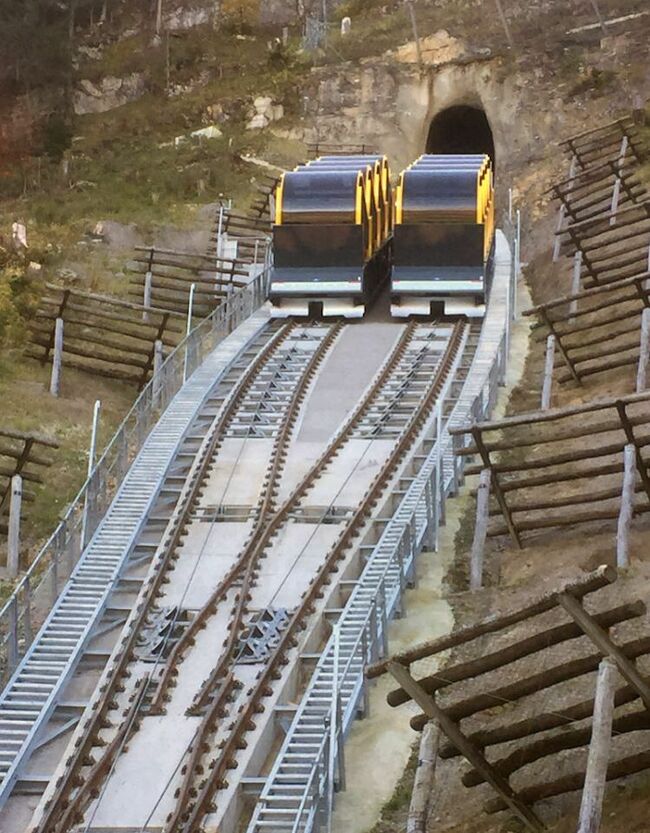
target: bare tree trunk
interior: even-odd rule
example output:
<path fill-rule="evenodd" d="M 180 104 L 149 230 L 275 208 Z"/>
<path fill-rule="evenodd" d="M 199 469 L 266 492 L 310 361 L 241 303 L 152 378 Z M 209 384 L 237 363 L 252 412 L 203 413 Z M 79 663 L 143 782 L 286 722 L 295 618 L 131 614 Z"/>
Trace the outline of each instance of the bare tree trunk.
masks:
<path fill-rule="evenodd" d="M 68 9 L 69 13 L 68 24 L 68 36 L 70 48 L 72 48 L 74 42 L 75 22 L 75 17 L 77 5 L 77 0 L 69 0 Z"/>

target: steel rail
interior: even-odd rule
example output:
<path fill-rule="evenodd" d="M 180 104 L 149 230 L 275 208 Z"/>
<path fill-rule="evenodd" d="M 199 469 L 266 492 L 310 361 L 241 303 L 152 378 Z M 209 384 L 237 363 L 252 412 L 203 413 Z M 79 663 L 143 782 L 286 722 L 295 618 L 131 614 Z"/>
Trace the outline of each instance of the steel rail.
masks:
<path fill-rule="evenodd" d="M 316 600 L 331 572 L 358 535 L 367 517 L 380 498 L 382 492 L 404 456 L 417 438 L 446 379 L 461 344 L 465 324 L 456 322 L 445 353 L 427 390 L 416 407 L 400 436 L 361 502 L 346 524 L 344 530 L 328 553 L 316 576 L 281 636 L 275 651 L 256 681 L 227 738 L 221 747 L 219 757 L 210 768 L 204 781 L 197 791 L 193 784 L 192 773 L 188 771 L 174 812 L 167 820 L 164 833 L 197 833 L 205 815 L 213 811 L 213 797 L 217 789 L 227 786 L 227 770 L 236 766 L 236 752 L 245 742 L 242 737 L 255 727 L 255 715 L 264 710 L 262 700 L 271 693 L 273 680 L 280 674 L 279 668 L 288 662 L 287 653 L 297 645 L 297 632 L 305 627 L 305 619 L 314 612 Z"/>
<path fill-rule="evenodd" d="M 270 457 L 271 461 L 265 480 L 266 485 L 262 496 L 260 512 L 243 552 L 238 560 L 242 566 L 241 584 L 229 622 L 229 629 L 225 648 L 214 669 L 203 683 L 188 712 L 192 714 L 197 713 L 206 705 L 216 682 L 226 674 L 233 657 L 241 631 L 244 627 L 244 618 L 248 611 L 249 595 L 253 585 L 262 550 L 258 543 L 264 536 L 264 532 L 274 508 L 280 478 L 286 458 L 287 449 L 302 402 L 318 367 L 341 329 L 342 324 L 336 324 L 323 340 L 312 356 L 298 384 L 294 389 L 290 402 L 284 413 L 281 426 L 276 436 Z"/>
<path fill-rule="evenodd" d="M 156 692 L 151 704 L 150 713 L 162 714 L 171 680 L 178 672 L 178 666 L 185 652 L 193 645 L 198 633 L 204 626 L 206 619 L 215 613 L 218 605 L 242 576 L 250 584 L 251 572 L 248 567 L 255 539 L 261 534 L 273 505 L 273 501 L 286 450 L 300 403 L 317 368 L 340 330 L 341 324 L 332 327 L 310 359 L 284 413 L 281 426 L 276 436 L 270 458 L 271 462 L 265 478 L 265 488 L 258 504 L 257 517 L 248 540 L 236 561 L 216 588 L 175 645 L 159 680 Z M 230 630 L 227 652 L 231 650 L 240 630 L 240 624 L 235 624 Z M 239 597 L 244 603 L 247 593 L 247 584 L 243 586 Z M 238 623 L 243 613 L 236 612 L 231 622 Z M 205 705 L 203 699 L 200 704 L 194 703 L 192 709 Z M 208 460 L 205 467 L 206 472 L 212 460 Z M 243 610 L 243 604 L 238 606 Z M 221 430 L 225 429 L 225 422 Z"/>
<path fill-rule="evenodd" d="M 363 398 L 358 404 L 342 428 L 271 519 L 259 537 L 252 542 L 251 548 L 238 559 L 238 564 L 244 557 L 257 561 L 259 557 L 290 512 L 298 503 L 320 474 L 325 466 L 339 450 L 356 424 L 361 420 L 403 356 L 415 332 L 415 324 L 409 324 L 403 331 L 388 358 Z M 165 829 L 171 831 L 176 829 L 184 812 L 185 796 L 189 795 L 193 789 L 192 784 L 196 764 L 186 767 L 184 780 L 176 808 L 168 818 Z M 223 669 L 219 666 L 211 674 L 202 687 L 194 702 L 194 709 L 205 700 L 212 686 L 216 683 L 218 676 L 223 674 Z M 223 598 L 227 591 L 226 582 L 235 570 L 234 566 L 212 596 Z M 207 725 L 212 723 L 212 717 L 209 713 L 204 719 L 205 731 L 199 730 L 203 738 L 208 732 Z M 190 762 L 196 762 L 195 749 L 190 751 Z"/>

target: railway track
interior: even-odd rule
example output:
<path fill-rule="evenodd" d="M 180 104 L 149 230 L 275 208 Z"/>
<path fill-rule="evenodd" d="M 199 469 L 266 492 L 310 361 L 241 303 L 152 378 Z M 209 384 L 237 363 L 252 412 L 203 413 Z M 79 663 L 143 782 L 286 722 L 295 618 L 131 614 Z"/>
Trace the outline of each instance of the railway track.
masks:
<path fill-rule="evenodd" d="M 316 328 L 322 337 L 315 339 L 317 346 L 313 352 L 301 350 L 294 344 L 292 349 L 281 350 L 297 327 L 289 322 L 278 330 L 263 345 L 242 375 L 207 432 L 188 477 L 183 492 L 169 521 L 148 580 L 142 589 L 119 645 L 100 683 L 100 695 L 75 744 L 75 752 L 66 762 L 65 772 L 56 785 L 56 796 L 46 803 L 45 810 L 32 829 L 42 831 L 65 830 L 79 819 L 84 802 L 90 799 L 97 783 L 104 777 L 117 750 L 109 743 L 99 765 L 93 757 L 106 743 L 100 733 L 111 725 L 110 714 L 116 707 L 115 697 L 125 689 L 125 681 L 131 675 L 127 667 L 136 655 L 138 640 L 156 606 L 169 569 L 173 567 L 176 551 L 184 534 L 186 523 L 200 493 L 207 473 L 218 454 L 221 443 L 228 430 L 239 427 L 250 419 L 250 397 L 261 388 L 268 387 L 280 376 L 289 378 L 294 393 L 280 405 L 284 415 L 276 441 L 277 454 L 272 459 L 281 459 L 283 438 L 287 435 L 298 404 L 314 371 L 338 332 L 338 326 Z M 131 714 L 131 704 L 137 698 L 140 707 L 144 706 L 155 690 L 155 681 L 148 675 L 145 683 L 132 692 L 127 709 L 134 727 L 136 713 Z M 272 499 L 274 479 L 273 465 L 259 504 L 259 518 L 263 518 L 265 504 Z M 191 635 L 201 628 L 201 618 L 196 617 L 188 630 Z M 239 570 L 233 570 L 233 583 L 237 578 Z M 166 667 L 173 669 L 176 657 Z M 296 373 L 300 379 L 295 387 Z"/>
<path fill-rule="evenodd" d="M 218 793 L 228 786 L 228 773 L 238 766 L 238 757 L 275 687 L 334 573 L 349 554 L 393 478 L 416 441 L 466 337 L 469 327 L 460 322 L 453 325 L 407 325 L 371 385 L 343 426 L 297 483 L 279 500 L 287 456 L 302 403 L 319 366 L 339 334 L 341 326 L 287 324 L 275 333 L 244 374 L 208 431 L 160 547 L 148 579 L 103 679 L 92 712 L 77 732 L 72 755 L 32 829 L 33 833 L 62 833 L 82 821 L 93 799 L 100 797 L 86 817 L 86 829 L 91 830 L 95 812 L 103 797 L 107 780 L 146 716 L 162 719 L 173 703 L 178 675 L 183 673 L 206 627 L 219 616 L 226 622 L 224 643 L 211 662 L 210 670 L 184 708 L 194 723 L 191 738 L 163 796 L 152 811 L 171 804 L 164 831 L 196 831 L 214 811 Z M 167 621 L 151 668 L 138 661 L 138 642 L 159 607 L 165 583 L 170 581 L 192 524 L 214 522 L 225 507 L 200 505 L 225 438 L 272 439 L 272 448 L 258 499 L 251 511 L 249 534 L 227 571 L 189 622 L 181 629 L 180 609 Z M 281 559 L 278 543 L 291 527 L 306 520 L 318 531 L 328 524 L 335 528 L 305 586 L 296 588 L 296 604 L 286 611 L 267 657 L 253 665 L 241 661 L 254 614 L 283 595 L 283 585 L 270 591 L 259 575 Z M 346 480 L 336 474 L 337 460 L 357 443 L 380 446 L 384 457 L 379 465 L 361 477 L 363 453 Z M 363 484 L 362 495 L 352 506 L 339 507 L 336 500 L 350 488 L 352 474 Z M 328 478 L 337 484 L 329 504 L 319 505 L 316 494 Z M 121 725 L 116 728 L 110 714 L 117 707 L 121 713 Z M 312 532 L 306 542 L 314 547 Z"/>

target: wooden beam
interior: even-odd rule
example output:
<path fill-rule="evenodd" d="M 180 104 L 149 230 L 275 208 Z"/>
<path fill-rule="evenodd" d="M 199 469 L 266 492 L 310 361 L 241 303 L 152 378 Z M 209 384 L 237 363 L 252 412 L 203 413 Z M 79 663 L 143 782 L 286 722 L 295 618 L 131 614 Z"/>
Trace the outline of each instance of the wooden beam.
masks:
<path fill-rule="evenodd" d="M 648 474 L 647 467 L 644 461 L 634 435 L 633 427 L 626 413 L 626 403 L 618 399 L 616 406 L 628 443 L 634 445 L 635 449 L 636 466 L 642 481 L 649 502 L 650 504 L 650 478 Z"/>
<path fill-rule="evenodd" d="M 393 662 L 389 662 L 388 670 L 396 680 L 410 695 L 430 719 L 437 721 L 441 729 L 449 739 L 462 753 L 471 764 L 479 771 L 507 805 L 524 824 L 528 830 L 541 831 L 545 829 L 543 824 L 533 810 L 521 801 L 506 779 L 501 776 L 489 763 L 478 749 L 467 739 L 458 726 L 438 705 L 433 698 L 425 693 L 403 665 Z"/>
<path fill-rule="evenodd" d="M 505 776 L 509 777 L 515 772 L 535 762 L 567 750 L 579 749 L 588 745 L 591 739 L 592 729 L 591 723 L 587 722 L 584 726 L 574 729 L 565 725 L 559 733 L 538 739 L 530 743 L 519 745 L 508 755 L 491 763 Z M 623 715 L 613 720 L 612 731 L 614 735 L 621 735 L 650 729 L 650 714 L 644 709 Z M 473 769 L 463 775 L 462 782 L 466 787 L 472 787 L 484 782 L 482 777 Z M 592 708 L 586 717 L 592 718 L 594 701 L 591 700 Z"/>
<path fill-rule="evenodd" d="M 585 778 L 584 772 L 576 772 L 546 783 L 532 785 L 521 790 L 521 795 L 528 801 L 532 802 L 544 800 L 559 795 L 579 790 L 583 787 Z M 650 766 L 650 752 L 644 751 L 610 763 L 607 770 L 607 782 L 647 770 Z M 496 797 L 487 801 L 484 806 L 487 813 L 495 813 L 508 808 L 503 799 Z"/>
<path fill-rule="evenodd" d="M 522 549 L 521 541 L 518 533 L 511 516 L 504 494 L 501 489 L 497 475 L 492 470 L 492 465 L 490 459 L 489 453 L 482 440 L 480 428 L 474 426 L 471 430 L 471 432 L 482 459 L 484 466 L 492 472 L 492 478 L 491 480 L 494 492 L 502 512 L 512 539 L 518 549 Z"/>
<path fill-rule="evenodd" d="M 580 385 L 582 384 L 579 376 L 563 344 L 561 335 L 556 329 L 545 310 L 541 310 L 541 315 L 547 328 L 548 328 L 550 335 L 553 336 L 568 369 L 576 383 Z M 548 410 L 548 406 L 542 409 L 544 410 Z"/>
<path fill-rule="evenodd" d="M 469 739 L 481 748 L 497 745 L 543 733 L 559 727 L 565 727 L 575 722 L 584 720 L 593 714 L 594 699 L 591 698 L 564 709 L 543 713 L 505 725 L 501 725 L 491 729 L 478 730 L 469 735 Z M 638 699 L 638 695 L 632 686 L 626 685 L 617 690 L 615 694 L 615 707 L 625 705 Z M 456 757 L 460 754 L 452 744 L 446 744 L 440 748 L 439 754 L 442 759 Z"/>
<path fill-rule="evenodd" d="M 488 691 L 481 692 L 449 706 L 448 713 L 451 718 L 457 721 L 511 701 L 516 701 L 562 682 L 574 679 L 597 670 L 604 652 L 599 650 L 595 653 L 572 660 Z M 650 637 L 646 636 L 628 641 L 622 647 L 621 654 L 629 660 L 648 655 L 650 651 Z M 426 715 L 420 714 L 411 717 L 410 724 L 415 731 L 420 731 L 426 721 Z"/>
<path fill-rule="evenodd" d="M 500 431 L 506 428 L 560 420 L 572 416 L 588 414 L 617 407 L 617 403 L 621 402 L 624 406 L 650 400 L 650 390 L 621 397 L 595 400 L 587 404 L 551 409 L 547 411 L 535 411 L 497 420 L 471 424 L 450 429 L 449 434 L 454 435 L 470 434 L 475 427 L 482 432 L 496 430 Z"/>
<path fill-rule="evenodd" d="M 490 468 L 486 468 L 481 471 L 477 495 L 477 502 L 475 528 L 470 557 L 470 590 L 475 591 L 482 587 L 483 579 L 483 559 L 489 519 L 489 499 L 492 474 Z"/>
<path fill-rule="evenodd" d="M 371 680 L 388 672 L 388 662 L 392 661 L 406 665 L 469 642 L 484 635 L 496 632 L 548 611 L 557 605 L 557 594 L 562 592 L 571 595 L 575 598 L 581 598 L 615 582 L 617 578 L 617 571 L 609 565 L 602 565 L 595 570 L 566 583 L 561 587 L 538 598 L 526 606 L 499 616 L 489 617 L 476 624 L 467 625 L 435 640 L 427 641 L 401 652 L 395 654 L 389 659 L 383 660 L 368 666 L 366 670 L 366 677 Z"/>
<path fill-rule="evenodd" d="M 477 658 L 446 667 L 419 680 L 419 684 L 426 693 L 431 694 L 455 683 L 474 678 L 498 669 L 525 657 L 570 640 L 582 637 L 585 631 L 574 620 L 532 634 L 513 644 L 492 652 L 482 652 Z M 601 628 L 606 628 L 645 614 L 647 609 L 642 601 L 638 600 L 597 614 L 595 620 Z M 409 701 L 406 692 L 400 689 L 394 689 L 387 694 L 387 702 L 394 707 Z"/>
<path fill-rule="evenodd" d="M 568 594 L 559 594 L 558 600 L 562 607 L 570 614 L 596 646 L 604 655 L 612 658 L 616 664 L 621 674 L 630 685 L 634 686 L 643 701 L 646 708 L 650 710 L 650 687 L 645 679 L 640 674 L 634 662 L 627 657 L 620 647 L 613 643 L 606 631 L 602 629 L 595 619 L 585 610 L 580 602 Z"/>

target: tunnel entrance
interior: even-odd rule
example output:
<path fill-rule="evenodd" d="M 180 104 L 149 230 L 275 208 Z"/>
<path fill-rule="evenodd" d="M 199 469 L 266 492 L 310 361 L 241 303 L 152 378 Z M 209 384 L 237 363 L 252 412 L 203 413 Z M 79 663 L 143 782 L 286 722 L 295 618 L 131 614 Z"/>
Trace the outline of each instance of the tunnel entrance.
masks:
<path fill-rule="evenodd" d="M 434 154 L 468 154 L 487 153 L 493 161 L 493 168 L 496 164 L 493 134 L 485 112 L 479 108 L 467 105 L 458 105 L 447 108 L 436 115 L 430 125 L 426 146 L 426 152 Z"/>

